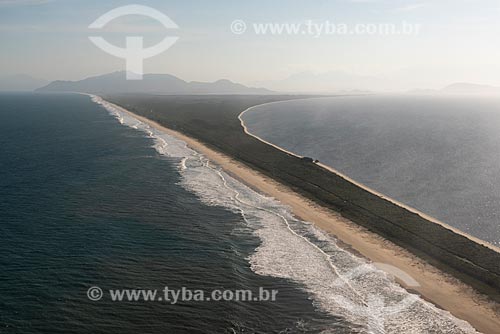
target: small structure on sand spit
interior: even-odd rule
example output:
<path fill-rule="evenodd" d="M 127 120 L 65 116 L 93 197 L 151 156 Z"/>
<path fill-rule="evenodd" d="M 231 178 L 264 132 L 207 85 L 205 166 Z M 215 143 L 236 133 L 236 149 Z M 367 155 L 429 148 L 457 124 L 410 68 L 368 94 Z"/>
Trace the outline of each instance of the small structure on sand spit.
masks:
<path fill-rule="evenodd" d="M 313 163 L 318 163 L 319 161 L 319 160 L 308 157 L 302 157 L 301 159 L 306 162 Z"/>

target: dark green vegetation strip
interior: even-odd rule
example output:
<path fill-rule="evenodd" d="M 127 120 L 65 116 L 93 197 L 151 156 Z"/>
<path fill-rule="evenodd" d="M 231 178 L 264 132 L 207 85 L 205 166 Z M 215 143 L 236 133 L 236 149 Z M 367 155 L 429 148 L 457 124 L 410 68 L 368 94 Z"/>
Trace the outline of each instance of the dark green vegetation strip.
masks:
<path fill-rule="evenodd" d="M 161 96 L 139 95 L 117 95 L 103 97 L 129 110 L 201 141 L 216 149 L 281 182 L 307 197 L 342 214 L 343 216 L 407 249 L 441 269 L 455 276 L 496 300 L 500 301 L 500 253 L 475 242 L 444 227 L 429 221 L 418 215 L 379 197 L 316 165 L 283 152 L 244 133 L 237 116 L 244 110 L 252 106 L 269 102 L 301 98 L 305 96 Z"/>

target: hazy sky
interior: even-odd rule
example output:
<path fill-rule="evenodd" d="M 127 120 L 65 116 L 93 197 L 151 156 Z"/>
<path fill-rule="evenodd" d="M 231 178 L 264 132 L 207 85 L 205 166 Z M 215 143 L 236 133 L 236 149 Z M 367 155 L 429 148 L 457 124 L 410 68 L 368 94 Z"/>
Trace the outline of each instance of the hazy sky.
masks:
<path fill-rule="evenodd" d="M 74 79 L 124 69 L 124 61 L 109 55 L 95 47 L 87 38 L 96 33 L 87 28 L 96 18 L 115 7 L 135 3 L 153 7 L 168 15 L 179 26 L 179 30 L 166 30 L 155 21 L 144 17 L 130 16 L 117 19 L 107 26 L 102 35 L 112 43 L 124 46 L 125 35 L 143 35 L 148 45 L 153 45 L 167 35 L 180 37 L 177 43 L 164 53 L 145 61 L 145 72 L 170 73 L 187 80 L 211 81 L 224 78 L 244 83 L 282 79 L 299 72 L 309 71 L 317 73 L 339 71 L 405 81 L 404 85 L 432 87 L 455 81 L 464 81 L 500 85 L 500 0 L 380 0 L 254 1 L 172 1 L 164 0 L 142 1 L 56 0 L 0 0 L 0 76 L 23 73 L 47 79 Z M 314 36 L 307 34 L 258 35 L 252 29 L 253 23 L 303 23 L 309 21 L 317 23 L 328 22 L 347 25 L 389 23 L 398 25 L 404 22 L 421 25 L 419 35 L 328 35 Z M 247 22 L 247 31 L 239 35 L 231 32 L 231 24 L 236 18 Z"/>

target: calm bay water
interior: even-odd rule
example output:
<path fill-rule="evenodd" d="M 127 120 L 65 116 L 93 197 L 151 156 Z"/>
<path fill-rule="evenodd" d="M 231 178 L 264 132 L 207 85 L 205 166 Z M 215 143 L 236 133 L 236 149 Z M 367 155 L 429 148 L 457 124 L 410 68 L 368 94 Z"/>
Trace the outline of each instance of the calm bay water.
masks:
<path fill-rule="evenodd" d="M 496 245 L 500 245 L 500 98 L 489 97 L 427 96 L 351 96 L 284 102 L 259 106 L 244 114 L 244 120 L 250 132 L 270 142 L 300 155 L 313 157 L 358 181 L 380 192 L 439 219 L 463 231 Z"/>

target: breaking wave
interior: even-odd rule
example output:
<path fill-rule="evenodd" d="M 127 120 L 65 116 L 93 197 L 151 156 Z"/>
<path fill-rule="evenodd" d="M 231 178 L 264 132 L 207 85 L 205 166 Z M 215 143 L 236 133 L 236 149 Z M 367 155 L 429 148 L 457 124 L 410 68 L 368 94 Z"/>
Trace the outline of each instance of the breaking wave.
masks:
<path fill-rule="evenodd" d="M 135 118 L 121 108 L 93 95 L 92 100 L 101 105 L 122 124 L 143 132 L 154 141 L 154 147 L 159 154 L 179 159 L 179 172 L 181 176 L 181 185 L 198 196 L 200 200 L 208 205 L 219 206 L 240 214 L 251 231 L 260 238 L 261 243 L 248 260 L 253 271 L 259 274 L 288 279 L 298 283 L 308 292 L 312 301 L 318 309 L 346 320 L 356 326 L 355 332 L 379 334 L 386 333 L 446 333 L 453 334 L 477 333 L 467 322 L 458 319 L 400 287 L 393 278 L 370 263 L 339 247 L 334 238 L 310 224 L 294 217 L 289 208 L 272 198 L 261 195 L 227 174 L 201 154 L 187 147 L 186 143 Z"/>

